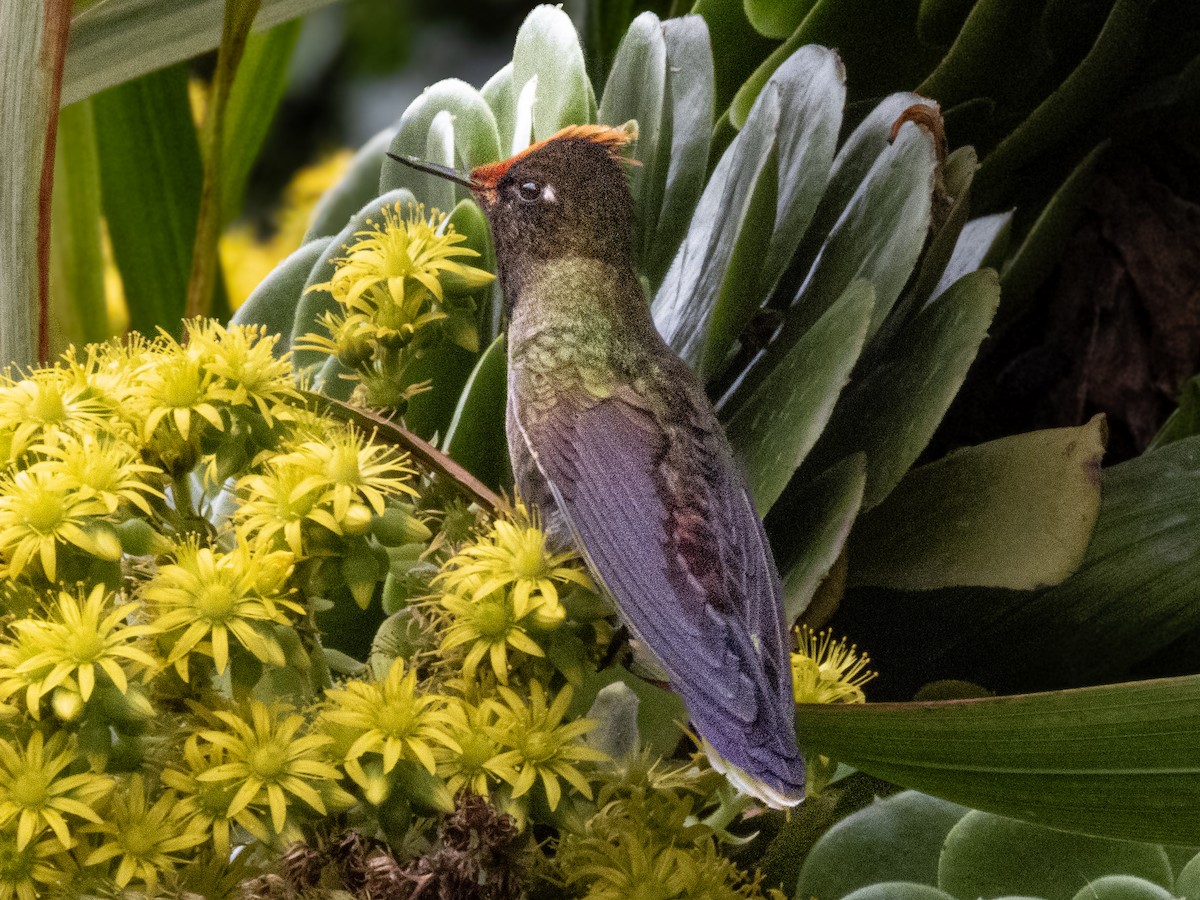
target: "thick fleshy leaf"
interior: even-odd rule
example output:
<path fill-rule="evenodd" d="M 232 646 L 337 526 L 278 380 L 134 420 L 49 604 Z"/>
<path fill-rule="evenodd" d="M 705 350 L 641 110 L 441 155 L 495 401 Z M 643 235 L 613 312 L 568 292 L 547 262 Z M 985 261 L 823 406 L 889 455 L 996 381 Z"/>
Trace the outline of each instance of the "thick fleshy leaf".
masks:
<path fill-rule="evenodd" d="M 914 791 L 906 791 L 884 799 L 878 800 L 835 824 L 813 847 L 804 862 L 797 885 L 797 896 L 819 900 L 838 900 L 856 889 L 879 882 L 910 882 L 932 886 L 937 884 L 938 862 L 944 839 L 954 826 L 968 811 L 965 807 Z"/>
<path fill-rule="evenodd" d="M 852 585 L 877 585 L 914 590 L 960 585 L 976 585 L 1026 590 L 1061 582 L 1081 564 L 1100 508 L 1100 467 L 1107 431 L 1102 415 L 1082 427 L 1045 430 L 1004 438 L 958 451 L 908 473 L 884 502 L 859 518 L 848 551 L 855 562 L 849 579 Z"/>
<path fill-rule="evenodd" d="M 529 14 L 518 32 L 513 55 L 513 87 L 517 96 L 536 77 L 535 100 L 533 107 L 533 139 L 540 140 L 547 138 L 563 127 L 574 124 L 586 124 L 596 120 L 596 102 L 576 30 L 569 16 L 561 8 L 541 4 Z"/>
<path fill-rule="evenodd" d="M 868 483 L 863 504 L 870 508 L 883 500 L 924 449 L 962 383 L 999 303 L 999 284 L 994 270 L 983 270 L 964 277 L 899 330 L 877 366 L 845 391 L 829 424 L 801 471 L 819 472 L 843 456 L 864 451 L 868 459 Z"/>
<path fill-rule="evenodd" d="M 1195 376 L 1183 384 L 1180 393 L 1179 406 L 1168 418 L 1146 449 L 1150 451 L 1182 439 L 1200 434 L 1200 376 Z"/>
<path fill-rule="evenodd" d="M 491 109 L 479 91 L 459 79 L 445 79 L 428 88 L 404 111 L 388 152 L 416 157 L 467 171 L 483 163 L 495 161 L 503 156 L 496 121 Z M 384 158 L 380 177 L 379 194 L 405 186 L 424 202 L 437 205 L 444 210 L 452 209 L 454 201 L 444 198 L 455 196 L 455 185 L 444 179 L 418 172 L 393 160 Z"/>
<path fill-rule="evenodd" d="M 383 161 L 397 130 L 390 125 L 373 136 L 355 153 L 346 170 L 337 183 L 320 197 L 313 209 L 304 239 L 305 243 L 315 238 L 335 235 L 345 227 L 346 223 L 356 212 L 377 195 Z"/>
<path fill-rule="evenodd" d="M 881 778 L 978 809 L 1030 820 L 1050 827 L 1123 840 L 1189 842 L 1200 840 L 1200 820 L 1193 814 L 1200 800 L 1200 761 L 1194 749 L 1200 737 L 1200 676 L 1185 677 L 1037 694 L 950 702 L 849 705 L 798 705 L 797 729 L 808 752 L 823 753 Z"/>
<path fill-rule="evenodd" d="M 36 0 L 13 0 L 0 7 L 0 112 L 4 135 L 0 147 L 0 359 L 4 364 L 31 365 L 40 354 L 37 340 L 40 299 L 45 301 L 43 275 L 48 275 L 49 260 L 50 200 L 54 161 L 46 152 L 53 150 L 57 123 L 57 98 L 70 4 L 62 0 L 43 2 Z"/>
<path fill-rule="evenodd" d="M 1009 211 L 982 217 L 966 222 L 959 235 L 950 258 L 929 298 L 935 299 L 961 277 L 980 268 L 994 268 L 998 271 L 1008 247 L 1013 212 Z"/>
<path fill-rule="evenodd" d="M 1035 894 L 1048 900 L 1073 900 L 1080 888 L 1080 883 L 1115 873 L 1139 876 L 1163 887 L 1173 884 L 1172 868 L 1162 847 L 1155 844 L 1129 842 L 1068 833 L 985 812 L 973 811 L 966 814 L 948 833 L 939 866 L 939 887 L 959 897 L 990 897 L 1002 895 Z"/>
<path fill-rule="evenodd" d="M 697 205 L 687 233 L 653 301 L 652 310 L 656 326 L 672 349 L 693 367 L 702 368 L 714 313 L 719 302 L 743 310 L 748 286 L 740 275 L 754 276 L 748 249 L 752 243 L 760 250 L 756 262 L 761 260 L 761 248 L 769 237 L 775 202 L 775 139 L 780 110 L 778 92 L 768 90 L 739 135 L 720 159 Z M 735 327 L 729 316 L 722 324 L 727 328 Z M 739 241 L 745 249 L 738 258 Z M 724 294 L 734 295 L 723 301 Z"/>
<path fill-rule="evenodd" d="M 813 6 L 816 0 L 745 0 L 744 4 L 747 16 L 750 22 L 759 33 L 765 36 L 778 39 L 788 38 L 799 26 Z"/>
<path fill-rule="evenodd" d="M 510 486 L 512 479 L 508 461 L 505 431 L 505 409 L 507 393 L 507 359 L 504 339 L 502 335 L 494 341 L 480 357 L 463 389 L 443 441 L 442 450 L 495 490 Z"/>
<path fill-rule="evenodd" d="M 255 289 L 234 314 L 231 321 L 236 324 L 255 324 L 264 326 L 268 334 L 275 333 L 281 335 L 275 349 L 278 354 L 290 349 L 295 318 L 309 274 L 329 242 L 329 238 L 319 238 L 306 243 L 283 260 Z"/>
<path fill-rule="evenodd" d="M 938 889 L 928 885 L 910 882 L 892 882 L 888 881 L 867 885 L 845 896 L 842 900 L 955 900 L 950 895 Z M 797 894 L 797 900 L 808 900 L 808 898 Z"/>
<path fill-rule="evenodd" d="M 722 111 L 726 108 L 745 80 L 778 44 L 757 32 L 747 18 L 743 0 L 696 0 L 689 11 L 703 17 L 711 37 L 714 68 L 715 108 Z M 731 138 L 733 128 L 727 126 Z"/>
<path fill-rule="evenodd" d="M 582 686 L 574 695 L 568 713 L 568 719 L 584 715 L 602 689 L 614 683 L 623 683 L 638 697 L 637 719 L 641 744 L 665 758 L 670 757 L 678 745 L 690 716 L 678 695 L 644 680 L 621 667 L 611 667 L 587 676 Z"/>
<path fill-rule="evenodd" d="M 874 302 L 874 290 L 869 282 L 855 281 L 832 307 L 788 353 L 726 425 L 726 431 L 744 467 L 750 490 L 760 515 L 766 515 L 824 429 L 864 344 Z"/>
<path fill-rule="evenodd" d="M 1004 302 L 997 324 L 1002 325 L 1015 320 L 1028 309 L 1035 290 L 1057 266 L 1064 247 L 1073 234 L 1091 190 L 1094 175 L 1099 164 L 1110 147 L 1107 141 L 1097 146 L 1080 162 L 1042 210 L 1029 232 L 1001 270 Z"/>
<path fill-rule="evenodd" d="M 105 0 L 89 4 L 72 19 L 70 41 L 64 74 L 62 103 L 66 105 L 158 69 L 193 57 L 217 47 L 220 41 L 224 0 L 192 0 L 186 3 L 164 3 L 159 0 Z M 255 24 L 256 30 L 264 30 L 323 6 L 331 0 L 264 0 Z"/>
<path fill-rule="evenodd" d="M 1131 875 L 1106 875 L 1091 881 L 1074 895 L 1073 900 L 1178 900 L 1178 893 L 1173 890 L 1168 890 L 1159 884 Z"/>
<path fill-rule="evenodd" d="M 667 70 L 667 56 L 662 24 L 653 12 L 645 12 L 634 19 L 620 44 L 598 109 L 598 121 L 603 124 L 620 125 L 631 119 L 638 122 L 638 136 L 630 159 L 638 164 L 629 168 L 629 180 L 634 199 L 636 229 L 635 244 L 635 261 L 641 269 L 654 235 L 660 190 L 655 190 L 660 179 L 656 167 L 660 160 L 658 150 L 663 123 Z"/>
<path fill-rule="evenodd" d="M 659 135 L 652 207 L 654 225 L 652 233 L 647 223 L 643 223 L 646 235 L 653 233 L 653 240 L 643 256 L 643 273 L 648 277 L 652 290 L 656 290 L 685 234 L 704 186 L 710 151 L 714 109 L 714 78 L 713 57 L 707 26 L 703 18 L 691 15 L 667 20 L 662 24 L 666 53 L 664 117 Z"/>
<path fill-rule="evenodd" d="M 317 321 L 326 312 L 336 312 L 339 307 L 328 292 L 309 290 L 312 286 L 330 281 L 334 272 L 334 259 L 342 254 L 357 232 L 368 229 L 368 220 L 378 221 L 384 208 L 398 203 L 403 210 L 416 201 L 411 192 L 405 189 L 399 189 L 373 199 L 360 209 L 328 243 L 312 269 L 306 281 L 293 324 L 291 344 L 295 344 L 298 338 L 310 332 L 325 333 Z M 316 364 L 323 364 L 328 357 L 323 352 L 312 350 L 295 350 L 292 358 L 298 371 Z"/>
<path fill-rule="evenodd" d="M 200 152 L 188 102 L 186 70 L 176 65 L 96 95 L 93 99 L 104 210 L 115 259 L 121 274 L 132 328 L 153 335 L 158 326 L 178 335 L 185 306 L 199 209 L 202 177 Z"/>
<path fill-rule="evenodd" d="M 505 157 L 512 154 L 513 148 L 516 96 L 513 89 L 513 64 L 510 62 L 503 67 L 484 84 L 479 92 L 491 110 L 496 122 L 500 143 L 501 155 Z"/>
<path fill-rule="evenodd" d="M 439 346 L 425 353 L 412 363 L 406 374 L 407 383 L 430 382 L 430 389 L 419 393 L 410 400 L 404 419 L 410 430 L 428 440 L 434 441 L 440 435 L 445 433 L 451 422 L 462 392 L 477 362 L 477 355 L 445 339 Z"/>
<path fill-rule="evenodd" d="M 1104 471 L 1100 515 L 1082 567 L 1062 584 L 1034 593 L 973 589 L 909 593 L 865 589 L 853 592 L 839 614 L 839 626 L 869 648 L 885 678 L 895 679 L 892 696 L 905 696 L 930 678 L 959 677 L 1001 691 L 1093 684 L 1127 677 L 1132 667 L 1200 628 L 1195 586 L 1200 582 L 1200 558 L 1193 551 L 1200 506 L 1200 438 L 1187 438 Z M 923 652 L 915 657 L 905 649 L 919 640 Z M 1136 615 L 1131 615 L 1130 598 L 1136 598 Z"/>
<path fill-rule="evenodd" d="M 104 266 L 101 242 L 102 223 L 99 173 L 92 106 L 88 100 L 65 108 L 60 113 L 52 212 L 51 265 L 51 356 L 56 357 L 70 344 L 82 347 L 88 343 L 106 340 L 110 335 L 105 301 Z"/>
<path fill-rule="evenodd" d="M 807 610 L 820 584 L 826 577 L 842 552 L 861 504 L 866 483 L 866 457 L 860 453 L 845 459 L 810 482 L 788 491 L 775 506 L 765 522 L 779 570 L 783 575 L 785 622 L 792 624 Z"/>

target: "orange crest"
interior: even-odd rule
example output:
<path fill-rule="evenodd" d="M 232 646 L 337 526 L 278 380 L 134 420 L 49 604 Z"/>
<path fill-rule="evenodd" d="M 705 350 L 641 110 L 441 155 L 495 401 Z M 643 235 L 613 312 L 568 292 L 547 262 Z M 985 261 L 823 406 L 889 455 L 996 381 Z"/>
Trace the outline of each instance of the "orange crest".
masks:
<path fill-rule="evenodd" d="M 623 159 L 619 152 L 637 138 L 636 124 L 631 121 L 620 127 L 600 125 L 574 125 L 565 127 L 550 137 L 531 145 L 508 159 L 477 167 L 471 174 L 471 181 L 485 190 L 491 190 L 514 163 L 556 141 L 573 139 L 589 141 L 605 148 L 614 159 Z M 623 160 L 637 165 L 637 161 Z"/>

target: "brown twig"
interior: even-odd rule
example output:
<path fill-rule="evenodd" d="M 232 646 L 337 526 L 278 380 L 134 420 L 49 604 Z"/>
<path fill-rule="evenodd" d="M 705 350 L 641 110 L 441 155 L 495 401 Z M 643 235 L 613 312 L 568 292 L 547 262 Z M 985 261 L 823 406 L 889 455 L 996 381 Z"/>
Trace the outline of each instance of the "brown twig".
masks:
<path fill-rule="evenodd" d="M 366 429 L 375 431 L 391 441 L 404 447 L 421 465 L 446 477 L 473 500 L 493 512 L 501 510 L 505 505 L 502 498 L 485 485 L 465 468 L 442 452 L 398 423 L 371 410 L 357 407 L 343 401 L 312 391 L 301 391 L 304 397 L 321 409 Z"/>

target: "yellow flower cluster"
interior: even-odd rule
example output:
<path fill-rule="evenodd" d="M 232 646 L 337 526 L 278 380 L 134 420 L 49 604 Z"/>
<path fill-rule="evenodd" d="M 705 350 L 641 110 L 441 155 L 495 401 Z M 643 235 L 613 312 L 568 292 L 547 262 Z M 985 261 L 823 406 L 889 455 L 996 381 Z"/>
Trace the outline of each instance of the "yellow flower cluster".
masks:
<path fill-rule="evenodd" d="M 446 215 L 435 210 L 427 217 L 423 206 L 412 204 L 406 209 L 398 202 L 382 210 L 382 220 L 369 220 L 345 247 L 345 255 L 333 261 L 333 278 L 308 289 L 328 294 L 338 311 L 326 311 L 318 320 L 326 334 L 306 334 L 297 347 L 329 353 L 359 379 L 367 406 L 403 409 L 409 399 L 427 385 L 413 382 L 408 370 L 412 363 L 443 338 L 476 353 L 479 344 L 473 294 L 495 279 L 491 273 L 463 261 L 479 257 L 478 252 L 462 245 L 467 238 L 454 230 Z"/>

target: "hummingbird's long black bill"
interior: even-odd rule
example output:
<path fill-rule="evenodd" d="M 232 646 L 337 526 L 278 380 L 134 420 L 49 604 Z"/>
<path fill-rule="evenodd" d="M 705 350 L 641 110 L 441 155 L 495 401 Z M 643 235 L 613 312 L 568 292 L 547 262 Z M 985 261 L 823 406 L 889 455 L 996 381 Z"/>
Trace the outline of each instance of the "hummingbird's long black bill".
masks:
<path fill-rule="evenodd" d="M 440 177 L 474 190 L 479 187 L 466 175 L 452 168 L 413 157 L 394 154 L 389 152 L 387 156 L 393 160 L 416 170 Z"/>

